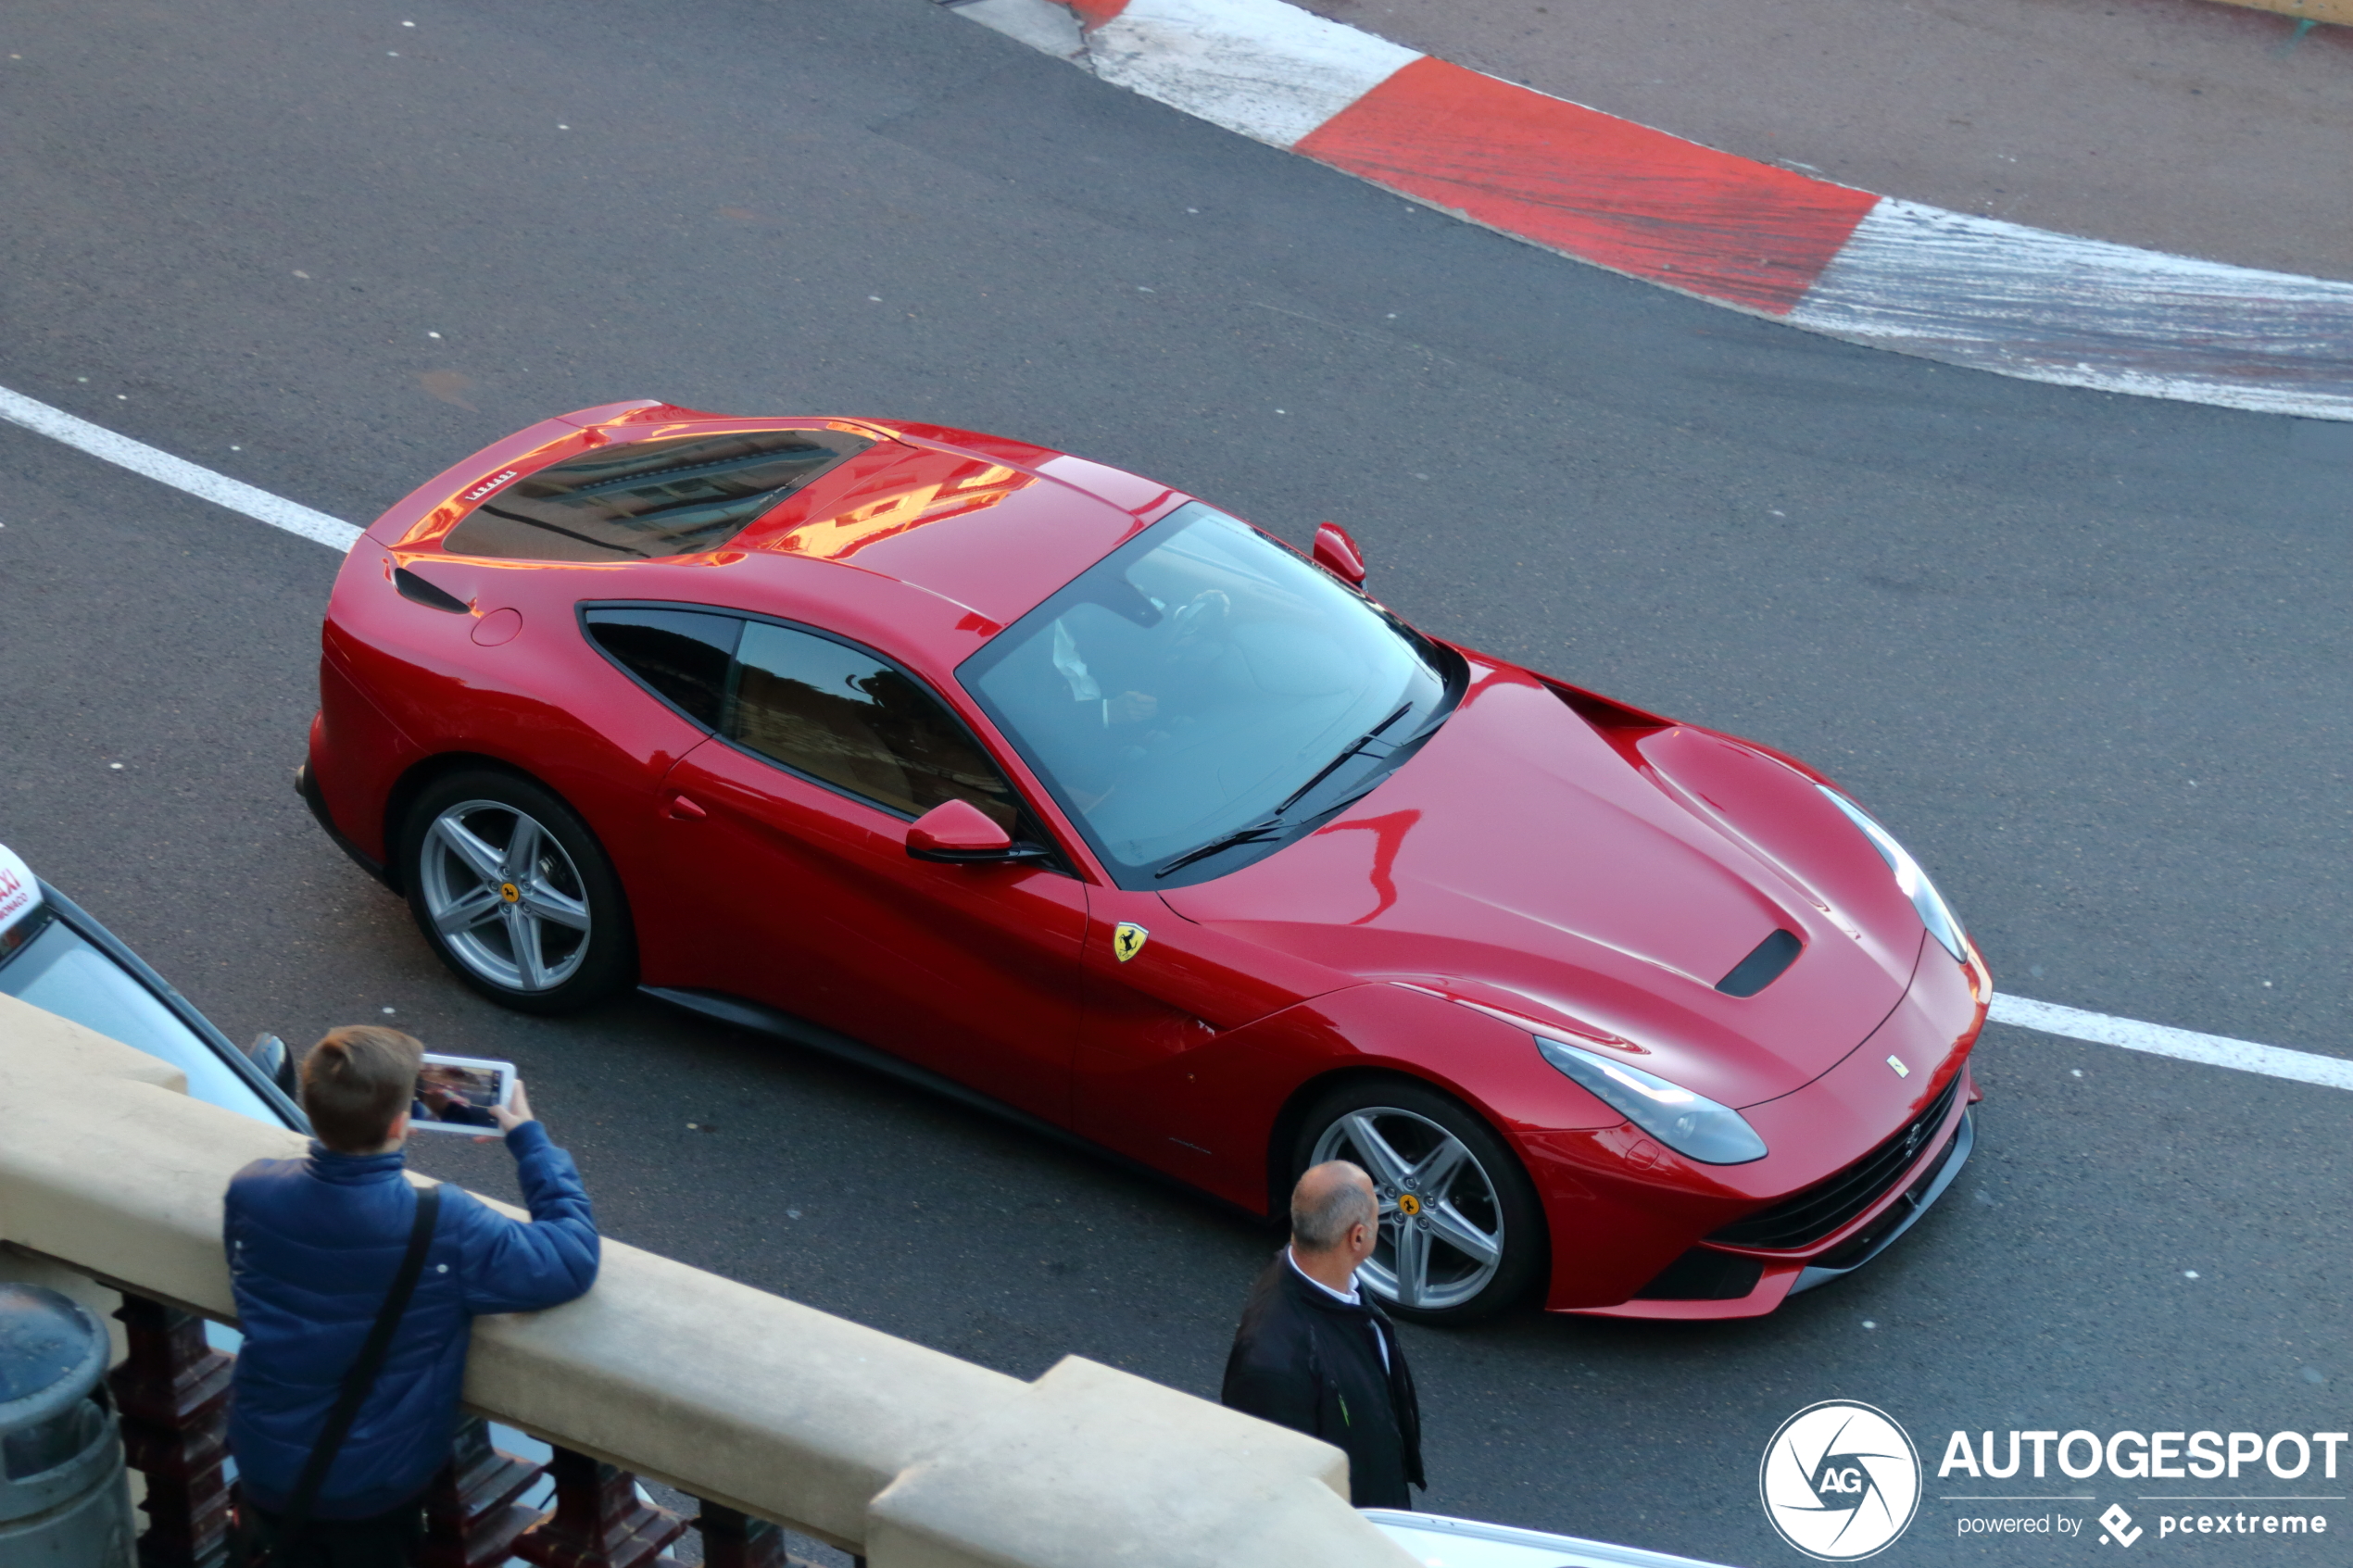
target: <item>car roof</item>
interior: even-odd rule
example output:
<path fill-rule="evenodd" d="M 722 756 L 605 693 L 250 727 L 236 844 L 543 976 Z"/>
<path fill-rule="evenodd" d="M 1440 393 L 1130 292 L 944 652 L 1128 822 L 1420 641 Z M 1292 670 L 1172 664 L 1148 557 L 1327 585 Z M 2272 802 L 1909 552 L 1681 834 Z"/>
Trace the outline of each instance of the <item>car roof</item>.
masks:
<path fill-rule="evenodd" d="M 609 405 L 542 422 L 454 466 L 384 514 L 367 533 L 405 558 L 434 553 L 476 505 L 514 478 L 599 445 L 755 430 L 825 428 L 870 436 L 874 445 L 818 476 L 753 524 L 706 555 L 593 568 L 614 598 L 632 592 L 607 573 L 668 583 L 686 560 L 724 566 L 723 593 L 735 608 L 788 615 L 813 596 L 876 604 L 872 578 L 882 577 L 966 612 L 954 643 L 975 646 L 1188 497 L 1157 483 L 1044 446 L 929 424 L 815 416 L 730 418 L 660 404 Z M 955 647 L 935 644 L 935 653 L 952 657 Z"/>
<path fill-rule="evenodd" d="M 1183 498 L 1164 486 L 1045 448 L 986 450 L 899 428 L 888 438 L 820 479 L 736 539 L 737 547 L 849 566 L 923 589 L 1008 625 Z"/>

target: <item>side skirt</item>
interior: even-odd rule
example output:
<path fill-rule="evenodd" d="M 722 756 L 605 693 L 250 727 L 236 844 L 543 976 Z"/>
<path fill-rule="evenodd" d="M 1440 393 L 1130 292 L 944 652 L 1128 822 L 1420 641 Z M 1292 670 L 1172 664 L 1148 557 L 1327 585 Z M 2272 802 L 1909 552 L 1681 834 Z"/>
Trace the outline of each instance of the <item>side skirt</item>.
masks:
<path fill-rule="evenodd" d="M 934 1072 L 911 1063 L 858 1040 L 767 1005 L 717 991 L 640 985 L 639 994 L 701 1017 L 786 1041 L 902 1082 L 1176 1192 L 1264 1225 L 1266 1218 L 1154 1168 Z"/>

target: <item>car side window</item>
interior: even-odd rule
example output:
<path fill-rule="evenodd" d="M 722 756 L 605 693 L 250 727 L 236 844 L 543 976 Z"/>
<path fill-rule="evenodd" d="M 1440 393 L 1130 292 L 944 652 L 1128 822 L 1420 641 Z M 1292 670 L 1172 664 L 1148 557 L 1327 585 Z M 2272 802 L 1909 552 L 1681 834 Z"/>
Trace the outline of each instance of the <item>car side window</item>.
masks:
<path fill-rule="evenodd" d="M 915 817 L 954 797 L 969 801 L 1010 833 L 1017 833 L 1018 799 L 1000 771 L 961 721 L 914 679 L 864 651 L 811 633 L 756 621 L 746 624 L 736 654 L 735 683 L 724 734 L 745 747 L 829 784 Z"/>
<path fill-rule="evenodd" d="M 583 617 L 588 635 L 601 651 L 694 721 L 715 731 L 721 725 L 732 659 L 743 622 L 735 617 L 704 611 L 645 607 L 610 607 L 587 609 Z"/>

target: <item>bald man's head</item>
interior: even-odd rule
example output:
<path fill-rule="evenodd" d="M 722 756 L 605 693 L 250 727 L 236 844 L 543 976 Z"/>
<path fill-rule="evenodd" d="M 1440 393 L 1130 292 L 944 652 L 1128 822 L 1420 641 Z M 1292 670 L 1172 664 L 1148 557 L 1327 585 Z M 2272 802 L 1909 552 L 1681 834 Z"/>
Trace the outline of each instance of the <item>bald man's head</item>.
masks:
<path fill-rule="evenodd" d="M 1378 1211 L 1372 1183 L 1365 1171 L 1349 1160 L 1331 1160 L 1312 1167 L 1300 1177 L 1291 1196 L 1290 1213 L 1293 1248 L 1298 1251 L 1324 1252 L 1345 1244 L 1355 1225 L 1377 1227 Z"/>

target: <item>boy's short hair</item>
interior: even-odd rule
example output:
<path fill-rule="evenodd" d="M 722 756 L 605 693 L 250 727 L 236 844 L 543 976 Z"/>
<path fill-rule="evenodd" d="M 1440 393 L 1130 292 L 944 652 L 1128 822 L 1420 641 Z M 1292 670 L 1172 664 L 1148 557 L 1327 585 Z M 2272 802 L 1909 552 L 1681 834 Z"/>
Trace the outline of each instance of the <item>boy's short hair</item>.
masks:
<path fill-rule="evenodd" d="M 330 1149 L 344 1153 L 373 1153 L 388 1140 L 394 1122 L 412 1106 L 422 1053 L 422 1043 L 404 1032 L 382 1026 L 358 1025 L 333 1029 L 305 1056 L 300 1072 L 301 1101 L 317 1138 Z"/>

